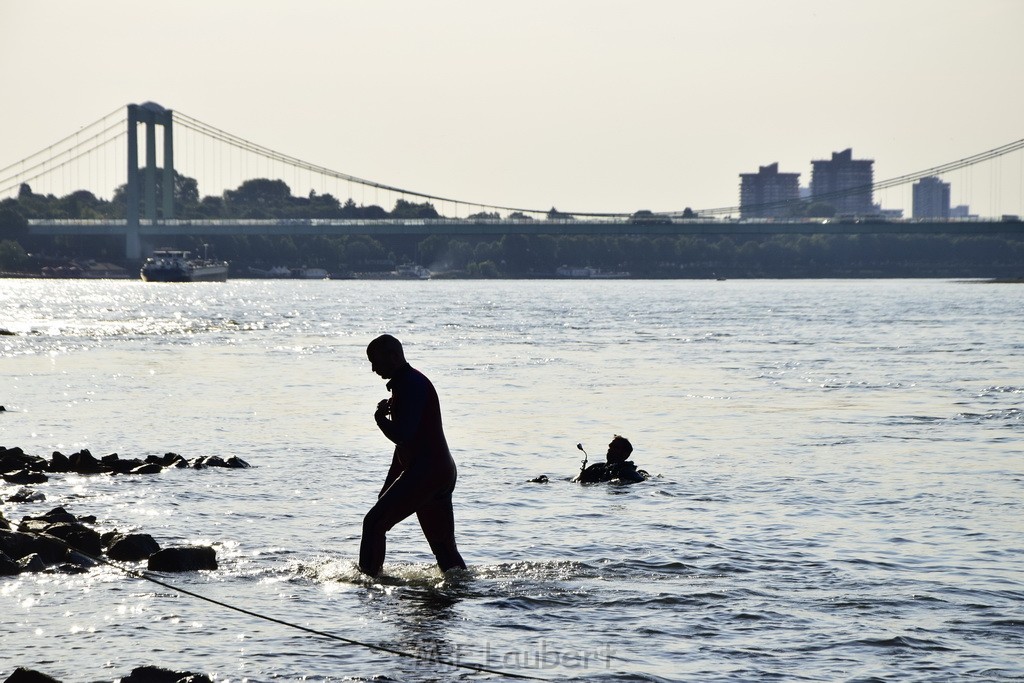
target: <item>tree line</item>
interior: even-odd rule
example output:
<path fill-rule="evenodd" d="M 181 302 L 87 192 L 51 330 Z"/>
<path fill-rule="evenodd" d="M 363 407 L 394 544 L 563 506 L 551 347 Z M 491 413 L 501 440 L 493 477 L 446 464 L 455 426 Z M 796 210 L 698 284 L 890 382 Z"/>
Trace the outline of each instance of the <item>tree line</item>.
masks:
<path fill-rule="evenodd" d="M 437 234 L 429 236 L 182 236 L 159 245 L 210 253 L 232 262 L 232 275 L 242 277 L 252 268 L 318 266 L 338 275 L 389 271 L 403 263 L 416 263 L 449 277 L 553 277 L 562 265 L 641 278 L 785 277 L 1024 277 L 1024 240 L 1012 235 L 849 234 L 720 236 L 623 235 L 619 236 L 555 235 L 454 236 Z M 104 261 L 124 265 L 122 238 L 89 236 L 40 237 L 28 235 L 28 219 L 124 219 L 126 212 L 126 186 L 120 186 L 108 202 L 83 189 L 61 197 L 37 194 L 24 184 L 17 197 L 0 201 L 0 271 L 36 272 L 44 265 L 72 259 Z M 174 217 L 186 219 L 389 218 L 440 218 L 432 204 L 398 200 L 390 211 L 376 205 L 363 206 L 311 191 L 308 197 L 296 197 L 282 180 L 253 179 L 219 196 L 200 197 L 196 180 L 175 174 Z M 501 218 L 495 214 L 479 214 L 474 218 Z M 553 208 L 549 215 L 563 217 Z"/>

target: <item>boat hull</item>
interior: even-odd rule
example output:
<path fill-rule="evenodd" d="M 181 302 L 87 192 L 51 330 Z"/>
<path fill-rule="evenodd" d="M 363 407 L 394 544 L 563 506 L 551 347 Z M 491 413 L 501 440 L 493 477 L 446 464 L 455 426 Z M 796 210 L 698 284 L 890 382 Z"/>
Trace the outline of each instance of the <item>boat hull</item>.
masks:
<path fill-rule="evenodd" d="M 148 282 L 223 282 L 227 280 L 228 266 L 202 266 L 189 269 L 143 269 L 141 273 L 142 280 Z"/>

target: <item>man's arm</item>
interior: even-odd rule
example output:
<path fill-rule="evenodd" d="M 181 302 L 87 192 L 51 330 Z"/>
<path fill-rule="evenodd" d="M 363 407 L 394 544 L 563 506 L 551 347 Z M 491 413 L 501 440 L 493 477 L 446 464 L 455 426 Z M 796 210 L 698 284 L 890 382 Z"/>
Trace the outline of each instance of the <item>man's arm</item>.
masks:
<path fill-rule="evenodd" d="M 384 435 L 395 444 L 401 445 L 409 443 L 418 431 L 427 402 L 428 391 L 425 381 L 413 379 L 393 389 L 393 396 L 390 402 L 390 420 L 388 412 L 378 410 L 375 414 L 375 419 L 379 428 Z"/>

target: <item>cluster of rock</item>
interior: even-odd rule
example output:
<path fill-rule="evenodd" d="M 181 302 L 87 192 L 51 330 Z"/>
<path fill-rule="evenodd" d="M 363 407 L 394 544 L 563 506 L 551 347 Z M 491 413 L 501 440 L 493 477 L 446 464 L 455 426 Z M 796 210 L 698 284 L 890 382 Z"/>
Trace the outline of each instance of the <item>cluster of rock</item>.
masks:
<path fill-rule="evenodd" d="M 80 573 L 107 559 L 128 562 L 146 562 L 150 571 L 175 572 L 217 569 L 216 550 L 209 546 L 181 546 L 162 548 L 151 535 L 143 533 L 126 533 L 116 530 L 101 533 L 94 528 L 95 516 L 75 516 L 60 506 L 40 516 L 25 516 L 15 530 L 0 510 L 0 576 L 16 575 L 23 572 Z M 56 451 L 47 459 L 26 454 L 20 447 L 10 448 L 0 446 L 0 478 L 11 484 L 23 485 L 15 494 L 6 497 L 7 502 L 39 502 L 45 500 L 45 494 L 24 486 L 45 483 L 53 473 L 129 475 L 156 474 L 167 468 L 249 468 L 249 464 L 237 457 L 222 458 L 218 456 L 201 457 L 190 460 L 170 451 L 162 456 L 151 455 L 143 459 L 122 459 L 115 453 L 98 458 L 85 449 L 69 455 Z M 178 671 L 143 665 L 120 679 L 124 683 L 208 683 L 212 680 L 204 674 Z M 60 683 L 56 679 L 35 670 L 18 667 L 4 683 Z"/>
<path fill-rule="evenodd" d="M 150 455 L 144 459 L 130 458 L 120 458 L 117 452 L 97 458 L 86 448 L 67 456 L 55 450 L 49 460 L 39 456 L 28 455 L 20 447 L 8 448 L 0 446 L 0 477 L 11 484 L 38 484 L 48 481 L 48 474 L 57 473 L 99 474 L 123 475 L 156 474 L 167 468 L 182 468 L 201 469 L 209 467 L 248 468 L 249 464 L 235 456 L 225 459 L 218 456 L 204 456 L 189 460 L 173 452 L 168 452 L 162 456 Z"/>
<path fill-rule="evenodd" d="M 147 533 L 124 533 L 114 530 L 102 534 L 92 527 L 96 521 L 94 516 L 77 517 L 59 506 L 40 516 L 23 518 L 16 530 L 12 530 L 10 522 L 0 513 L 0 575 L 14 575 L 23 572 L 44 572 L 79 573 L 87 570 L 102 560 L 103 555 L 112 560 L 125 561 L 147 561 L 147 568 L 154 571 L 176 572 L 217 569 L 216 550 L 209 546 L 183 546 L 163 548 Z"/>
<path fill-rule="evenodd" d="M 120 678 L 121 683 L 213 683 L 206 674 L 177 671 L 151 666 L 136 667 L 129 675 Z M 60 681 L 46 674 L 30 669 L 18 667 L 3 683 L 60 683 Z"/>

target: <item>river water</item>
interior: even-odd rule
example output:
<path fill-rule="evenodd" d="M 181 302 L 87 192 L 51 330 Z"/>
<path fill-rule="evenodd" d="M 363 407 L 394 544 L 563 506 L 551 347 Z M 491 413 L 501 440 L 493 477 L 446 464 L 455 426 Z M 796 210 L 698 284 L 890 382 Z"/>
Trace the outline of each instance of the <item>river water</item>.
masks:
<path fill-rule="evenodd" d="M 202 672 L 220 681 L 313 680 L 506 680 L 471 666 L 546 680 L 629 681 L 873 681 L 1024 680 L 1024 285 L 945 281 L 243 281 L 193 284 L 87 281 L 1 280 L 0 349 L 0 444 L 47 457 L 53 450 L 133 457 L 160 454 L 240 456 L 254 466 L 246 470 L 173 470 L 137 477 L 56 475 L 38 488 L 46 502 L 1 505 L 11 521 L 61 505 L 77 515 L 96 514 L 98 528 L 150 532 L 161 544 L 212 543 L 221 565 L 217 571 L 157 576 L 168 588 L 102 566 L 80 575 L 30 574 L 0 579 L 0 678 L 22 664 L 67 681 L 112 681 L 143 663 Z M 383 331 L 403 339 L 410 361 L 435 381 L 460 476 L 454 499 L 460 548 L 471 569 L 447 578 L 438 572 L 414 519 L 391 531 L 383 580 L 365 580 L 355 569 L 362 515 L 372 505 L 390 460 L 390 448 L 371 418 L 386 389 L 365 360 L 365 343 Z M 654 476 L 633 486 L 572 484 L 584 448 L 598 462 L 613 433 L 631 438 L 635 462 Z M 269 621 L 176 591 L 178 587 L 282 622 Z M 19 487 L 0 484 L 4 500 Z"/>

